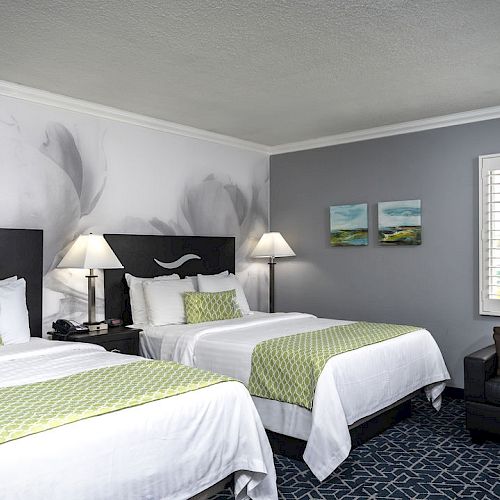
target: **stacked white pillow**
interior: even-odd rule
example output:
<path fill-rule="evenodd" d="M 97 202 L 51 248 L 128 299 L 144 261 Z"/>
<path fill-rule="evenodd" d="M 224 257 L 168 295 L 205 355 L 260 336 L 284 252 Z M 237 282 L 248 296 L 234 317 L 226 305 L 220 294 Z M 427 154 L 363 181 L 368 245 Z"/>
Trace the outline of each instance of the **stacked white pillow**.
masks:
<path fill-rule="evenodd" d="M 194 287 L 196 291 L 201 291 L 199 290 L 198 281 L 198 276 L 202 276 L 202 275 L 199 275 L 195 276 L 186 276 L 185 280 L 191 280 Z M 211 275 L 203 275 L 204 276 L 211 276 L 215 277 L 228 276 L 229 274 L 229 270 L 228 272 L 227 270 L 220 273 Z"/>
<path fill-rule="evenodd" d="M 14 276 L 0 281 L 0 335 L 3 345 L 16 344 L 29 342 L 30 336 L 29 317 L 26 302 L 26 281 L 22 278 L 17 280 L 17 276 Z"/>
<path fill-rule="evenodd" d="M 231 273 L 225 276 L 217 275 L 207 276 L 199 274 L 198 277 L 198 287 L 200 292 L 219 292 L 231 290 L 236 290 L 236 299 L 242 315 L 246 315 L 250 314 L 250 308 L 241 284 L 235 275 Z"/>
<path fill-rule="evenodd" d="M 235 275 L 223 270 L 220 274 L 189 276 L 181 280 L 177 274 L 152 278 L 141 278 L 133 276 L 127 273 L 125 277 L 130 289 L 130 298 L 133 322 L 136 326 L 149 324 L 155 326 L 171 324 L 181 324 L 186 322 L 184 307 L 184 293 L 197 291 L 204 292 L 215 292 L 236 289 L 236 298 L 238 307 L 243 315 L 250 314 L 250 309 L 242 287 Z"/>
<path fill-rule="evenodd" d="M 147 312 L 149 323 L 155 326 L 170 324 L 181 324 L 186 322 L 183 294 L 187 292 L 195 292 L 195 287 L 190 279 L 183 279 L 181 280 L 175 280 L 147 281 L 143 283 L 144 293 L 146 301 Z"/>
<path fill-rule="evenodd" d="M 131 306 L 132 318 L 134 325 L 143 325 L 148 324 L 148 318 L 143 286 L 144 282 L 149 282 L 167 280 L 180 280 L 180 276 L 176 274 L 154 277 L 156 278 L 146 278 L 136 277 L 126 272 L 125 278 L 129 288 L 130 302 Z"/>
<path fill-rule="evenodd" d="M 6 285 L 10 283 L 16 282 L 18 279 L 18 277 L 17 276 L 14 276 L 0 280 L 0 286 Z"/>

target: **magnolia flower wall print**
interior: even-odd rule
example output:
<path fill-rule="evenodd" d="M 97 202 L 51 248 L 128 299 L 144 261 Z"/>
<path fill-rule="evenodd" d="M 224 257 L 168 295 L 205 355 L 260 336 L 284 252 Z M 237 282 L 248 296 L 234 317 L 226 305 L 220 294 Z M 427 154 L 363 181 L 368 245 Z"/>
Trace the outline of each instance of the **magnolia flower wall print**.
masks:
<path fill-rule="evenodd" d="M 421 200 L 407 200 L 403 201 L 378 202 L 378 236 L 379 244 L 385 246 L 420 245 L 422 241 L 421 212 Z"/>
<path fill-rule="evenodd" d="M 93 232 L 97 234 L 110 233 L 227 236 L 236 236 L 236 271 L 243 284 L 249 301 L 254 309 L 265 308 L 267 284 L 266 268 L 255 263 L 249 256 L 255 243 L 268 226 L 268 160 L 266 155 L 255 154 L 174 135 L 146 132 L 141 128 L 0 97 L 0 227 L 44 229 L 44 331 L 48 331 L 53 320 L 61 317 L 84 321 L 86 317 L 87 297 L 85 270 L 56 268 L 57 264 L 79 234 Z M 97 284 L 97 314 L 100 319 L 104 314 L 104 292 L 101 278 Z"/>
<path fill-rule="evenodd" d="M 368 246 L 368 205 L 364 203 L 362 204 L 339 205 L 330 207 L 330 244 L 335 247 L 356 246 Z"/>

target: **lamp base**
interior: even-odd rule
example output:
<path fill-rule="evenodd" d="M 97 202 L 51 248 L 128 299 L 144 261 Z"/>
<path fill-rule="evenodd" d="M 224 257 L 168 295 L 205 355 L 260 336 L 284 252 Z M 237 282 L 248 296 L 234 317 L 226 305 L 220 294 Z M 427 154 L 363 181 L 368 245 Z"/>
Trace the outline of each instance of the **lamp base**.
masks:
<path fill-rule="evenodd" d="M 108 324 L 104 322 L 100 322 L 90 323 L 86 322 L 85 321 L 84 326 L 86 326 L 90 332 L 93 332 L 103 330 L 108 330 Z"/>
<path fill-rule="evenodd" d="M 270 314 L 275 312 L 274 297 L 274 288 L 275 290 L 274 281 L 275 283 L 274 275 L 275 267 L 276 263 L 273 257 L 271 257 L 269 263 L 269 268 L 270 272 L 269 279 L 269 310 Z"/>

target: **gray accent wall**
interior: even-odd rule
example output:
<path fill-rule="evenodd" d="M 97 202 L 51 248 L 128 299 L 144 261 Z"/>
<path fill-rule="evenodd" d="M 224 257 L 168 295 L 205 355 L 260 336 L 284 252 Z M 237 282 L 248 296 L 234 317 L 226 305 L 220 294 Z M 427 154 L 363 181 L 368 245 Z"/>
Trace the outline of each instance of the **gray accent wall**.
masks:
<path fill-rule="evenodd" d="M 500 318 L 480 316 L 478 304 L 478 155 L 500 153 L 500 119 L 273 156 L 271 160 L 270 217 L 272 230 L 281 232 L 297 254 L 297 258 L 280 260 L 276 267 L 276 310 L 309 312 L 323 317 L 421 325 L 431 332 L 441 348 L 452 377 L 450 386 L 463 387 L 463 358 L 467 354 L 492 343 L 492 327 L 500 323 Z M 422 245 L 414 247 L 382 247 L 377 245 L 377 201 L 422 199 Z M 331 204 L 369 203 L 369 243 L 367 247 L 334 248 L 329 245 L 329 208 Z"/>

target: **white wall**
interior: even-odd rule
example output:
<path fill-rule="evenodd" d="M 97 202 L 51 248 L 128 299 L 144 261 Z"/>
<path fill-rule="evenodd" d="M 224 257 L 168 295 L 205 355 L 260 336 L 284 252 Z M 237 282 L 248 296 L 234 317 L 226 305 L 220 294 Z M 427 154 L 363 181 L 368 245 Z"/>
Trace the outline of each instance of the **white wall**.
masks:
<path fill-rule="evenodd" d="M 56 317 L 73 317 L 81 321 L 85 319 L 86 289 L 85 272 L 54 269 L 66 248 L 78 234 L 92 231 L 98 233 L 229 235 L 237 237 L 237 271 L 244 284 L 252 307 L 262 309 L 266 306 L 266 266 L 252 261 L 248 256 L 256 241 L 268 225 L 269 158 L 266 154 L 168 133 L 13 98 L 0 97 L 0 227 L 39 228 L 44 229 L 44 328 Z M 103 312 L 102 285 L 98 291 L 99 298 L 98 311 Z"/>

